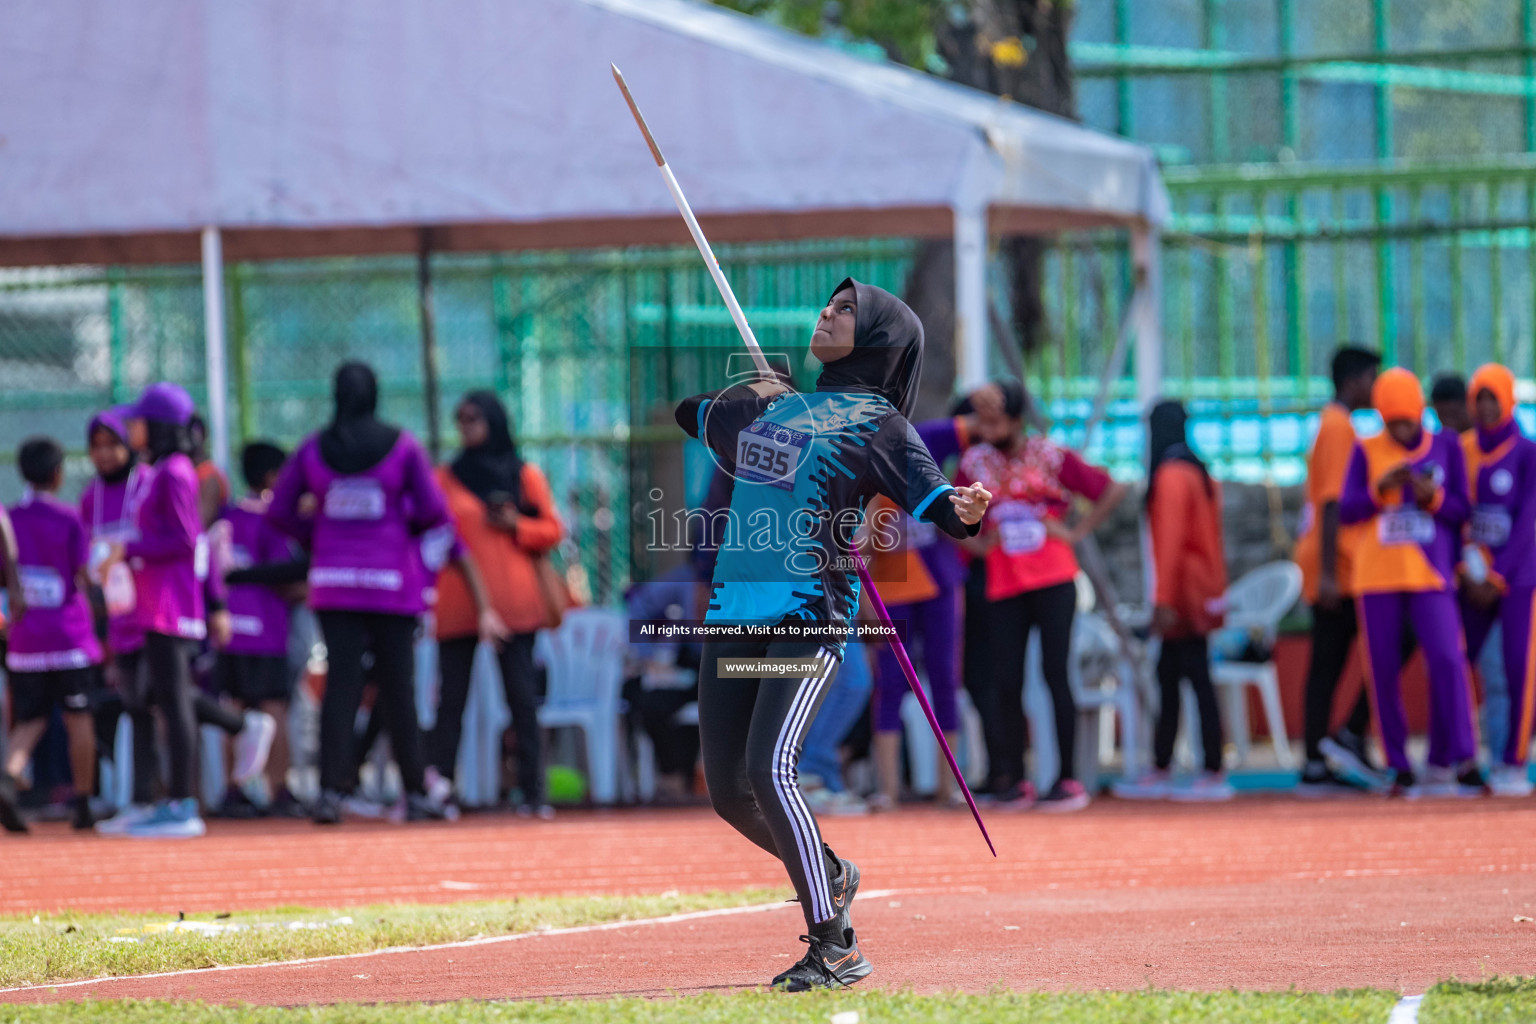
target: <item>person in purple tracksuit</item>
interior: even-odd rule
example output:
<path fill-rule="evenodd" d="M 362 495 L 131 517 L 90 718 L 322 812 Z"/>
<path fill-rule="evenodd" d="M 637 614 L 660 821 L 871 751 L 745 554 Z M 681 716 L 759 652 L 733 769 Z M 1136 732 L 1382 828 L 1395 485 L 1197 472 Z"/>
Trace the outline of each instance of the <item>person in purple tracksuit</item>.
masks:
<path fill-rule="evenodd" d="M 198 481 L 190 458 L 187 426 L 195 409 L 188 393 L 178 385 L 162 381 L 146 388 L 137 402 L 122 412 L 126 419 L 144 421 L 147 454 L 153 473 L 134 511 L 135 536 L 114 546 L 98 571 L 107 580 L 118 562 L 125 561 L 131 569 L 135 594 L 135 623 L 145 634 L 141 670 L 150 705 L 162 711 L 169 757 L 168 799 L 157 804 L 152 812 L 126 829 L 135 836 L 187 838 L 204 835 L 205 827 L 194 793 L 196 773 L 196 727 L 191 666 L 197 643 L 207 636 L 205 591 L 209 552 L 198 514 Z"/>
<path fill-rule="evenodd" d="M 1439 788 L 1467 796 L 1481 793 L 1487 785 L 1477 764 L 1472 695 L 1454 583 L 1463 530 L 1471 513 L 1462 446 L 1454 435 L 1430 432 L 1421 423 L 1425 404 L 1418 378 L 1404 368 L 1391 368 L 1376 378 L 1371 401 L 1386 425 L 1382 433 L 1356 441 L 1339 502 L 1340 523 L 1354 532 L 1353 589 L 1358 596 L 1365 666 L 1382 745 L 1394 775 L 1392 795 L 1410 797 L 1423 793 L 1407 754 L 1408 728 L 1400 686 L 1403 632 L 1411 625 L 1427 660 L 1431 714 L 1427 777 Z"/>
<path fill-rule="evenodd" d="M 144 634 L 138 623 L 135 589 L 131 570 L 125 562 L 114 562 L 106 578 L 100 572 L 113 546 L 123 544 L 136 537 L 135 513 L 153 470 L 138 459 L 132 448 L 127 423 L 117 411 L 105 411 L 92 418 L 87 429 L 88 454 L 97 473 L 84 488 L 80 501 L 80 516 L 87 530 L 91 547 L 90 570 L 93 586 L 99 590 L 106 615 L 106 627 L 103 672 L 108 688 L 116 691 L 134 727 L 133 804 L 141 811 L 148 810 L 157 763 L 154 741 L 154 723 L 143 687 L 139 684 Z M 118 832 L 130 822 L 131 815 L 99 825 L 104 832 Z"/>
<path fill-rule="evenodd" d="M 1490 363 L 1477 371 L 1467 392 L 1476 427 L 1463 438 L 1472 504 L 1469 538 L 1476 555 L 1469 554 L 1463 569 L 1462 608 L 1469 658 L 1477 660 L 1496 624 L 1500 626 L 1508 694 L 1508 724 L 1504 749 L 1491 751 L 1494 763 L 1489 784 L 1495 795 L 1518 797 L 1532 794 L 1527 761 L 1536 706 L 1536 569 L 1536 443 L 1522 435 L 1515 417 L 1515 377 L 1507 368 Z"/>
<path fill-rule="evenodd" d="M 426 452 L 410 433 L 376 419 L 377 383 L 373 370 L 361 362 L 348 362 L 337 369 L 334 386 L 335 412 L 331 424 L 302 444 L 278 478 L 267 515 L 273 525 L 309 548 L 308 603 L 317 614 L 327 647 L 329 672 L 321 712 L 321 796 L 314 809 L 314 820 L 325 825 L 339 821 L 343 796 L 354 780 L 354 724 L 364 684 L 363 654 L 372 651 L 379 694 L 375 709 L 390 730 L 393 750 L 407 794 L 408 818 L 443 817 L 443 807 L 426 796 L 414 690 L 414 636 L 429 581 L 422 551 L 452 546 L 452 524 Z M 313 516 L 300 511 L 306 496 L 314 496 Z"/>
<path fill-rule="evenodd" d="M 286 722 L 294 679 L 288 665 L 289 601 L 284 592 L 302 588 L 308 564 L 289 538 L 278 531 L 266 515 L 276 481 L 287 457 L 282 449 L 267 442 L 252 442 L 242 452 L 242 470 L 250 494 L 224 510 L 214 529 L 216 550 L 228 550 L 227 582 L 231 638 L 218 657 L 215 672 L 221 690 L 244 708 L 262 710 L 280 724 L 267 766 L 268 792 L 272 795 L 268 811 L 294 817 L 303 810 L 287 786 L 288 755 Z"/>
<path fill-rule="evenodd" d="M 95 731 L 89 708 L 89 692 L 101 654 L 87 594 L 88 540 L 76 510 L 55 497 L 63 481 L 63 448 L 51 438 L 31 438 L 21 445 L 17 463 L 27 487 L 24 498 L 8 512 L 17 540 L 18 575 L 23 593 L 24 611 L 10 626 L 6 665 L 9 672 L 14 725 L 3 773 L 13 779 L 23 771 L 44 731 L 55 705 L 63 707 L 76 793 L 73 826 L 82 830 L 95 824 L 89 802 L 95 779 Z"/>

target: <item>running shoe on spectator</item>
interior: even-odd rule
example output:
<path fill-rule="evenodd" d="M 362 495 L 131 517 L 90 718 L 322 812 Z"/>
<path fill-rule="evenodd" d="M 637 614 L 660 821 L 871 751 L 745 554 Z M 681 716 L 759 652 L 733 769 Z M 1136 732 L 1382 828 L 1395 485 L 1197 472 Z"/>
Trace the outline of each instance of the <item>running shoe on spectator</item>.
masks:
<path fill-rule="evenodd" d="M 553 806 L 546 803 L 537 805 L 529 803 L 518 804 L 515 810 L 516 817 L 527 819 L 537 819 L 543 821 L 552 821 L 555 816 L 555 810 Z"/>
<path fill-rule="evenodd" d="M 1369 787 L 1338 774 L 1323 761 L 1311 761 L 1306 764 L 1296 786 L 1295 792 L 1298 797 L 1313 799 L 1324 799 L 1340 797 L 1357 797 L 1372 791 Z"/>
<path fill-rule="evenodd" d="M 189 797 L 176 800 L 169 800 L 156 804 L 149 814 L 128 828 L 126 834 L 134 838 L 194 838 L 206 835 L 206 826 L 199 812 L 196 799 Z"/>
<path fill-rule="evenodd" d="M 94 828 L 100 835 L 125 835 L 132 826 L 149 817 L 154 812 L 154 804 L 130 804 L 111 817 L 97 822 Z"/>
<path fill-rule="evenodd" d="M 244 713 L 242 731 L 235 736 L 234 751 L 234 762 L 231 772 L 231 781 L 236 786 L 240 786 L 262 773 L 266 765 L 277 729 L 276 720 L 267 712 L 251 709 Z"/>
<path fill-rule="evenodd" d="M 1354 734 L 1345 729 L 1340 730 L 1320 741 L 1319 748 L 1330 768 L 1341 777 L 1368 789 L 1380 789 L 1390 782 L 1388 774 L 1371 763 L 1364 738 Z"/>
<path fill-rule="evenodd" d="M 995 794 L 993 806 L 1000 811 L 1025 811 L 1035 808 L 1038 802 L 1035 788 L 1032 783 L 1026 780 L 1005 789 Z"/>
<path fill-rule="evenodd" d="M 1089 805 L 1090 797 L 1082 783 L 1074 779 L 1063 779 L 1057 781 L 1049 792 L 1040 798 L 1035 806 L 1040 812 L 1062 813 L 1080 811 Z"/>
<path fill-rule="evenodd" d="M 1224 773 L 1204 771 L 1186 784 L 1172 787 L 1168 794 L 1170 801 L 1192 803 L 1199 802 L 1221 802 L 1233 800 L 1236 793 Z"/>
<path fill-rule="evenodd" d="M 1390 798 L 1413 800 L 1419 799 L 1422 793 L 1413 771 L 1397 771 L 1394 775 L 1393 782 L 1387 794 Z"/>
<path fill-rule="evenodd" d="M 1172 785 L 1171 772 L 1165 769 L 1147 771 L 1132 779 L 1119 780 L 1111 785 L 1111 792 L 1116 798 L 1128 800 L 1159 800 L 1168 798 Z"/>
<path fill-rule="evenodd" d="M 1532 783 L 1526 766 L 1506 765 L 1498 765 L 1490 772 L 1489 785 L 1493 796 L 1517 798 L 1531 796 L 1536 789 Z"/>
<path fill-rule="evenodd" d="M 803 790 L 804 799 L 815 813 L 836 816 L 856 816 L 869 814 L 869 808 L 865 801 L 848 791 L 835 792 L 824 786 L 815 786 Z"/>

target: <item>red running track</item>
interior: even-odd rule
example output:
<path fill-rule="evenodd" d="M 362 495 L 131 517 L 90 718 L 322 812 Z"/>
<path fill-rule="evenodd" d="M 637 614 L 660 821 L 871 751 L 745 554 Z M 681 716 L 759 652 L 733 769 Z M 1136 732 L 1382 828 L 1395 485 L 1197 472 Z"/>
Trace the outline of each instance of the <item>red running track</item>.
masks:
<path fill-rule="evenodd" d="M 1536 918 L 1536 801 L 1308 803 L 1254 797 L 1222 806 L 1131 805 L 1106 801 L 1077 816 L 994 815 L 988 820 L 1002 857 L 992 861 L 967 815 L 930 811 L 823 822 L 829 842 L 860 863 L 866 890 L 907 890 L 857 904 L 855 920 L 876 972 L 870 984 L 917 989 L 1064 988 L 1330 989 L 1368 985 L 1416 992 L 1442 978 L 1530 972 L 1536 953 Z M 546 893 L 634 893 L 782 885 L 778 866 L 704 811 L 567 814 L 549 825 L 490 816 L 431 826 L 355 825 L 325 832 L 303 823 L 216 823 L 207 839 L 183 843 L 111 840 L 45 827 L 32 838 L 1 841 L 0 913 L 87 910 L 211 911 L 295 904 L 335 907 L 382 901 L 447 902 Z M 686 991 L 760 984 L 800 952 L 796 907 L 758 913 L 537 937 L 483 945 L 0 994 L 0 1000 L 162 997 L 283 1004 Z"/>

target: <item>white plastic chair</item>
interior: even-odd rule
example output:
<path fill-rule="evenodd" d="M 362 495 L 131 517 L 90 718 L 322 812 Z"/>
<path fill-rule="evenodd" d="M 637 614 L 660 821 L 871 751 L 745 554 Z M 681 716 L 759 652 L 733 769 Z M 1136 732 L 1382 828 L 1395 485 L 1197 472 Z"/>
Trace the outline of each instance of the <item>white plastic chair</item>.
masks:
<path fill-rule="evenodd" d="M 1222 693 L 1239 763 L 1245 762 L 1249 753 L 1251 737 L 1248 721 L 1245 688 L 1251 686 L 1258 689 L 1279 766 L 1288 770 L 1296 766 L 1284 720 L 1277 669 L 1272 659 L 1263 663 L 1213 661 L 1212 680 Z M 1295 563 L 1278 561 L 1262 566 L 1246 574 L 1230 586 L 1226 596 L 1226 627 L 1259 632 L 1266 644 L 1273 644 L 1281 620 L 1299 599 L 1302 589 L 1302 573 Z"/>
<path fill-rule="evenodd" d="M 538 714 L 543 728 L 574 727 L 582 730 L 593 802 L 610 805 L 617 800 L 619 780 L 619 751 L 622 740 L 620 703 L 624 658 L 628 646 L 627 621 L 623 613 L 601 608 L 580 608 L 567 612 L 558 630 L 541 630 L 535 643 L 535 657 L 547 667 L 547 699 Z"/>
<path fill-rule="evenodd" d="M 1090 771 L 1095 773 L 1103 766 L 1105 749 L 1113 750 L 1116 716 L 1119 720 L 1124 765 L 1139 765 L 1140 708 L 1133 669 L 1124 656 L 1120 637 L 1108 621 L 1095 612 L 1079 613 L 1074 621 L 1072 654 L 1069 664 L 1069 676 L 1079 712 L 1079 778 L 1091 781 Z"/>

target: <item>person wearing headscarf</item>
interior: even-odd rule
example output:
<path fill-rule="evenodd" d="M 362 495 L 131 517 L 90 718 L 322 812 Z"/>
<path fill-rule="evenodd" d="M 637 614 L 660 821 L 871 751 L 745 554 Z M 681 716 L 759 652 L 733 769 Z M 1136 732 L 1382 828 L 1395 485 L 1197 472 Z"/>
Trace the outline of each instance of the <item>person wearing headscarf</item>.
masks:
<path fill-rule="evenodd" d="M 1075 545 L 1097 528 L 1126 496 L 1126 486 L 1043 434 L 1024 430 L 1028 399 L 1022 384 L 1011 380 L 1004 389 L 1003 410 L 977 418 L 982 442 L 971 446 L 961 458 L 957 481 L 979 482 L 997 496 L 977 539 L 961 544 L 985 564 L 985 615 L 989 624 L 986 663 L 992 680 L 983 687 L 994 703 L 981 714 L 994 717 L 997 740 L 991 771 L 997 806 L 1009 810 L 1075 811 L 1087 806 L 1090 797 L 1075 775 L 1077 712 L 1068 670 L 1070 640 L 1077 602 Z M 1060 766 L 1058 777 L 1040 799 L 1023 773 L 1027 731 L 1022 704 L 1029 633 L 1038 629 L 1041 672 L 1051 693 Z M 1066 523 L 1077 497 L 1093 503 L 1074 526 Z"/>
<path fill-rule="evenodd" d="M 1222 624 L 1227 577 L 1223 542 L 1220 488 L 1203 461 L 1189 448 L 1186 411 L 1181 402 L 1170 400 L 1157 403 L 1149 415 L 1149 467 L 1145 505 L 1151 543 L 1154 602 L 1153 630 L 1162 637 L 1157 672 L 1161 698 L 1154 737 L 1154 769 L 1148 777 L 1115 790 L 1117 796 L 1203 801 L 1230 800 L 1234 792 L 1222 773 L 1223 729 L 1210 671 L 1208 635 Z M 1188 680 L 1198 704 L 1205 771 L 1186 787 L 1172 787 L 1170 767 L 1180 721 L 1181 687 Z"/>
<path fill-rule="evenodd" d="M 486 597 L 509 635 L 496 646 L 501 677 L 517 741 L 517 798 L 514 805 L 523 816 L 553 817 L 553 810 L 545 799 L 533 648 L 536 631 L 547 622 L 551 610 L 539 584 L 537 560 L 558 544 L 564 534 L 547 480 L 537 467 L 521 458 L 506 408 L 493 392 L 481 390 L 465 394 L 454 413 L 462 444 L 459 454 L 436 474 L 458 537 L 483 582 Z M 475 653 L 483 632 L 470 580 L 461 562 L 439 575 L 436 619 L 441 685 L 436 726 L 427 738 L 428 761 L 443 778 L 453 779 Z"/>
<path fill-rule="evenodd" d="M 168 799 L 157 804 L 145 815 L 120 822 L 129 835 L 184 838 L 204 835 L 205 827 L 194 792 L 197 765 L 192 663 L 198 644 L 208 636 L 206 603 L 209 551 L 199 516 L 197 475 L 189 454 L 191 448 L 188 426 L 193 414 L 193 401 L 184 389 L 167 381 L 150 385 L 122 415 L 123 419 L 144 422 L 144 450 L 152 473 L 141 494 L 134 494 L 132 531 L 126 539 L 113 542 L 106 558 L 96 569 L 102 580 L 113 580 L 116 565 L 125 560 L 132 571 L 134 627 L 143 633 L 142 664 L 137 680 L 124 680 L 131 690 L 142 687 L 147 698 L 142 703 L 161 710 L 169 753 Z M 137 738 L 144 715 L 135 717 Z M 127 702 L 132 709 L 139 698 Z"/>
<path fill-rule="evenodd" d="M 700 736 L 708 793 L 719 816 L 785 865 L 801 904 L 810 948 L 805 957 L 773 980 L 774 986 L 794 991 L 851 984 L 870 974 L 847 915 L 860 878 L 856 867 L 827 848 L 797 784 L 800 745 L 842 657 L 860 592 L 852 547 L 869 499 L 883 493 L 907 512 L 957 538 L 974 535 L 990 496 L 982 487 L 956 488 L 945 478 L 909 421 L 922 364 L 923 328 L 915 314 L 893 294 L 849 278 L 834 289 L 811 334 L 811 352 L 824 364 L 814 392 L 790 392 L 780 380 L 762 379 L 686 399 L 676 408 L 676 421 L 689 435 L 703 441 L 719 465 L 733 476 L 729 534 L 718 548 L 706 625 L 766 628 L 770 635 L 705 641 L 699 688 Z M 765 658 L 792 658 L 801 668 L 788 677 L 749 667 Z M 746 670 L 733 670 L 730 659 L 745 659 Z"/>
<path fill-rule="evenodd" d="M 1468 403 L 1474 427 L 1462 438 L 1472 506 L 1467 549 L 1462 566 L 1462 606 L 1468 657 L 1477 660 L 1497 626 L 1501 638 L 1507 705 L 1502 744 L 1491 752 L 1495 762 L 1489 781 L 1495 796 L 1526 796 L 1533 792 L 1527 769 L 1536 697 L 1536 657 L 1532 654 L 1536 616 L 1536 443 L 1522 434 L 1515 419 L 1515 379 L 1506 367 L 1489 363 L 1475 373 L 1468 388 Z"/>
<path fill-rule="evenodd" d="M 378 385 L 373 370 L 361 362 L 347 362 L 335 372 L 333 421 L 317 434 L 307 438 L 280 472 L 266 514 L 274 526 L 309 549 L 308 602 L 319 620 L 328 654 L 328 674 L 320 721 L 321 795 L 311 812 L 317 825 L 340 821 L 343 797 L 355 787 L 354 725 L 364 686 L 364 654 L 372 652 L 378 695 L 374 709 L 390 731 L 392 750 L 402 776 L 408 820 L 445 817 L 442 800 L 428 798 L 416 711 L 414 639 L 418 620 L 426 608 L 431 573 L 445 563 L 454 545 L 452 523 L 427 454 L 412 435 L 377 418 Z M 313 515 L 300 510 L 313 500 Z"/>
<path fill-rule="evenodd" d="M 1476 795 L 1484 790 L 1484 779 L 1477 765 L 1472 700 L 1455 586 L 1462 531 L 1469 517 L 1467 473 L 1461 445 L 1453 434 L 1429 432 L 1423 425 L 1425 402 L 1419 380 L 1405 368 L 1384 371 L 1373 384 L 1371 400 L 1386 425 L 1383 433 L 1356 442 L 1339 502 L 1340 523 L 1359 527 L 1354 554 L 1353 589 L 1358 596 L 1367 674 L 1380 735 L 1394 779 L 1391 794 L 1412 797 L 1422 792 L 1407 753 L 1407 722 L 1400 686 L 1403 630 L 1411 624 L 1427 661 L 1431 711 L 1428 782 L 1458 794 Z"/>

